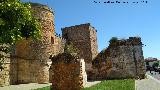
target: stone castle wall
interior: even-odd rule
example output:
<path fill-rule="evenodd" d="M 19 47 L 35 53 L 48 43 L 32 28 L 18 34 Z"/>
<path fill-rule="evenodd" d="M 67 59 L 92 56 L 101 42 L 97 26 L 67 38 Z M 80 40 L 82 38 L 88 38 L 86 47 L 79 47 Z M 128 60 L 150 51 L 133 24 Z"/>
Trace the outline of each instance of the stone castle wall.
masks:
<path fill-rule="evenodd" d="M 64 45 L 62 37 L 60 36 L 55 35 L 54 38 L 55 39 L 51 39 L 52 41 L 51 40 L 52 44 L 52 55 L 56 55 L 63 52 L 63 47 Z"/>
<path fill-rule="evenodd" d="M 0 70 L 0 86 L 4 86 L 12 84 L 15 84 L 17 81 L 17 64 L 16 60 L 13 60 L 13 58 L 11 62 L 10 58 L 6 58 L 4 64 L 2 65 L 3 69 L 4 70 Z"/>
<path fill-rule="evenodd" d="M 142 47 L 142 43 L 140 38 L 134 37 L 130 37 L 129 39 L 123 40 L 119 40 L 115 42 L 110 43 L 109 47 L 104 51 L 100 53 L 96 59 L 94 61 L 94 66 L 98 68 L 98 72 L 97 77 L 101 79 L 124 78 L 131 78 L 129 77 L 138 78 L 136 77 L 144 78 L 145 72 L 145 66 L 143 54 Z"/>
<path fill-rule="evenodd" d="M 7 54 L 3 52 L 0 52 L 0 54 L 5 56 L 3 64 L 0 68 L 0 86 L 4 86 L 17 83 L 17 60 L 14 58 L 9 55 L 11 54 Z M 3 46 L 7 46 L 9 45 L 5 45 Z"/>
<path fill-rule="evenodd" d="M 98 54 L 98 50 L 97 37 L 97 31 L 94 27 L 90 26 L 89 25 L 90 35 L 90 41 L 91 49 L 92 57 L 92 61 Z"/>
<path fill-rule="evenodd" d="M 57 85 L 64 84 L 61 90 L 71 88 L 76 90 L 78 84 L 79 88 L 83 87 L 87 79 L 87 78 L 96 79 L 120 78 L 137 77 L 143 77 L 145 73 L 144 56 L 143 58 L 142 44 L 141 39 L 136 37 L 131 37 L 125 40 L 118 40 L 115 42 L 111 42 L 108 48 L 102 52 L 98 53 L 98 49 L 96 32 L 95 28 L 90 25 L 89 23 L 85 24 L 77 25 L 69 27 L 62 28 L 62 37 L 56 34 L 55 35 L 54 20 L 54 14 L 47 6 L 33 3 L 32 6 L 33 16 L 37 18 L 40 22 L 42 26 L 42 39 L 38 41 L 30 38 L 26 40 L 25 39 L 18 42 L 16 44 L 13 48 L 15 48 L 11 55 L 6 58 L 6 62 L 4 64 L 4 70 L 0 72 L 0 86 L 21 83 L 47 83 L 52 80 L 53 86 L 57 88 Z M 63 53 L 63 48 L 64 42 L 62 41 L 71 42 L 79 49 L 79 56 L 85 60 L 79 60 L 72 57 L 69 59 L 64 59 L 67 58 L 63 56 L 52 60 L 50 60 L 50 55 L 58 55 L 59 53 Z M 60 61 L 65 61 L 57 64 L 53 63 L 57 60 Z M 68 61 L 68 60 L 73 60 L 68 64 L 63 63 Z M 68 86 L 72 84 L 73 88 Z M 63 78 L 67 76 L 69 78 Z M 87 76 L 85 75 L 87 71 Z M 62 82 L 65 81 L 65 83 Z M 52 67 L 51 64 L 52 63 Z"/>

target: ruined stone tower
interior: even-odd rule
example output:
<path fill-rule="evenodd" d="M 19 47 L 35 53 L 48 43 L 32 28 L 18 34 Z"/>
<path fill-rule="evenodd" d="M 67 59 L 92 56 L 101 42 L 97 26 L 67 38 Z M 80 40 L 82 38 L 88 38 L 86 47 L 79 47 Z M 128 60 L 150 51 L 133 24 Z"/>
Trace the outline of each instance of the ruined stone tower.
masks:
<path fill-rule="evenodd" d="M 11 47 L 13 48 L 11 55 L 8 55 L 4 63 L 4 66 L 3 66 L 5 69 L 1 71 L 0 78 L 0 86 L 3 86 L 12 84 L 31 83 L 48 83 L 49 81 L 50 75 L 51 77 L 49 70 L 51 64 L 51 60 L 49 59 L 50 55 L 55 55 L 63 51 L 61 46 L 61 42 L 62 38 L 59 35 L 55 34 L 54 21 L 54 14 L 47 6 L 36 3 L 31 3 L 32 15 L 40 21 L 41 25 L 41 30 L 42 38 L 39 40 L 34 40 L 30 38 L 21 40 L 22 41 L 17 42 L 15 46 Z"/>
<path fill-rule="evenodd" d="M 72 42 L 76 47 L 77 48 L 80 50 L 79 54 L 82 59 L 83 57 L 86 64 L 86 70 L 87 72 L 90 68 L 91 70 L 92 63 L 91 63 L 93 59 L 94 58 L 96 57 L 98 53 L 98 49 L 97 49 L 98 47 L 97 42 L 96 29 L 89 24 L 91 23 L 86 23 L 88 24 L 82 24 L 69 27 L 62 28 L 62 37 L 66 39 L 66 42 Z"/>
<path fill-rule="evenodd" d="M 12 48 L 13 49 L 11 54 L 7 56 L 3 66 L 5 69 L 1 71 L 0 78 L 0 86 L 3 86 L 12 84 L 31 83 L 48 83 L 52 75 L 49 69 L 51 64 L 52 63 L 50 59 L 49 60 L 50 55 L 56 55 L 63 51 L 62 46 L 62 42 L 61 44 L 62 39 L 60 35 L 55 34 L 54 21 L 54 14 L 46 5 L 42 5 L 37 3 L 29 3 L 31 4 L 32 14 L 36 19 L 40 21 L 41 25 L 41 31 L 42 37 L 40 40 L 36 40 L 29 38 L 27 40 L 25 39 L 22 40 L 17 42 Z"/>
<path fill-rule="evenodd" d="M 49 67 L 51 63 L 50 59 L 49 58 L 50 54 L 54 53 L 52 49 L 53 49 L 52 43 L 53 45 L 54 41 L 54 37 L 55 39 L 54 32 L 54 19 L 52 11 L 47 7 L 48 6 L 32 3 L 31 4 L 32 9 L 33 13 L 33 16 L 39 20 L 41 24 L 42 28 L 41 33 L 42 33 L 42 37 L 40 41 L 30 39 L 26 40 L 23 40 L 17 43 L 16 47 L 15 52 L 17 59 L 18 63 L 17 68 L 18 72 L 17 76 L 18 78 L 17 82 L 20 83 L 32 83 L 30 82 L 39 83 L 48 83 L 49 81 Z"/>

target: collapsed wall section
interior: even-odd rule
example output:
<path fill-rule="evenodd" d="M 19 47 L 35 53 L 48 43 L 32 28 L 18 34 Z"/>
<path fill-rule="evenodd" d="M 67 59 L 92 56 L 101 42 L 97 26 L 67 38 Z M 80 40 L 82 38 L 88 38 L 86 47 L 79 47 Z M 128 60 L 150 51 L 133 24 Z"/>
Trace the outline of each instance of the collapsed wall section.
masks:
<path fill-rule="evenodd" d="M 65 53 L 61 53 L 63 54 L 60 54 L 51 58 L 52 62 L 51 68 L 50 68 L 52 72 L 52 90 L 81 90 L 79 89 L 83 88 L 87 81 L 87 78 L 85 70 L 85 64 L 84 59 L 78 59 L 77 57 L 70 54 Z"/>
<path fill-rule="evenodd" d="M 110 43 L 108 48 L 99 54 L 97 58 L 93 61 L 94 66 L 98 68 L 97 77 L 101 79 L 105 79 L 122 78 L 135 78 L 139 77 L 140 78 L 144 78 L 145 74 L 145 64 L 143 55 L 142 46 L 141 38 L 137 37 L 130 37 L 129 39 L 123 40 L 118 40 Z"/>

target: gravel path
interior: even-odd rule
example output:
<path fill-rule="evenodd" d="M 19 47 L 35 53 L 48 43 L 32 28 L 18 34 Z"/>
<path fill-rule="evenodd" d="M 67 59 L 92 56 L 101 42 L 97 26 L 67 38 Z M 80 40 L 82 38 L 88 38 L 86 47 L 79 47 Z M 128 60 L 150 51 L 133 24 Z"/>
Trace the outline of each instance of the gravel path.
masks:
<path fill-rule="evenodd" d="M 147 72 L 147 75 L 149 75 L 153 77 L 160 81 L 160 74 L 157 72 L 152 71 L 151 73 L 150 72 Z M 151 73 L 152 73 L 152 74 Z"/>
<path fill-rule="evenodd" d="M 44 87 L 52 85 L 50 84 L 52 83 L 46 84 L 41 84 L 33 83 L 29 83 L 31 84 L 26 84 L 12 85 L 8 86 L 0 87 L 0 90 L 31 90 Z M 91 82 L 87 82 L 85 86 L 85 87 L 89 87 L 99 83 L 102 81 L 89 81 Z"/>
<path fill-rule="evenodd" d="M 90 87 L 97 84 L 101 82 L 102 81 L 88 81 L 84 87 Z"/>
<path fill-rule="evenodd" d="M 0 90 L 31 90 L 44 87 L 52 85 L 50 84 L 52 83 L 46 84 L 39 84 L 35 83 L 31 83 L 29 84 L 25 84 L 13 85 L 2 87 L 0 87 Z"/>
<path fill-rule="evenodd" d="M 136 90 L 160 90 L 160 81 L 154 77 L 147 74 L 147 79 L 137 80 L 136 80 L 135 84 Z M 157 76 L 157 78 L 158 78 L 158 77 Z"/>

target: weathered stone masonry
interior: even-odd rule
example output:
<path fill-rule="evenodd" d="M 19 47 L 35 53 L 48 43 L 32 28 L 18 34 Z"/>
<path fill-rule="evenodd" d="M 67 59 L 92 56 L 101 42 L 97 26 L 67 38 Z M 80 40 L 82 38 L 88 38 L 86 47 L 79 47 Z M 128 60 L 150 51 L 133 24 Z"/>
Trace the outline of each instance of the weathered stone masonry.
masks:
<path fill-rule="evenodd" d="M 84 58 L 86 65 L 86 71 L 89 71 L 91 69 L 92 65 L 92 63 L 91 63 L 93 59 L 94 58 L 96 57 L 98 53 L 98 49 L 97 40 L 96 32 L 95 28 L 90 25 L 90 23 L 85 24 L 77 25 L 74 26 L 62 28 L 62 37 L 66 39 L 66 42 L 72 42 L 75 47 L 77 47 L 79 50 L 80 51 L 79 54 L 81 58 Z"/>
<path fill-rule="evenodd" d="M 38 4 L 31 3 L 33 13 L 32 14 L 33 16 L 39 20 L 42 26 L 42 32 L 41 30 L 42 35 L 42 39 L 39 41 L 37 41 L 30 39 L 25 40 L 25 39 L 18 42 L 17 43 L 13 48 L 14 49 L 12 53 L 11 54 L 11 58 L 10 55 L 6 59 L 4 66 L 5 69 L 0 73 L 0 84 L 1 86 L 6 85 L 22 83 L 48 83 L 49 81 L 49 70 L 51 62 L 51 61 L 49 58 L 50 54 L 55 55 L 62 51 L 61 42 L 61 37 L 55 35 L 54 20 L 54 15 L 53 13 L 47 6 Z"/>
<path fill-rule="evenodd" d="M 47 6 L 33 3 L 32 6 L 33 16 L 37 18 L 40 22 L 42 26 L 42 38 L 39 42 L 32 39 L 22 40 L 18 42 L 14 47 L 13 45 L 13 50 L 10 58 L 9 54 L 4 65 L 4 70 L 0 72 L 0 86 L 22 83 L 47 83 L 52 80 L 53 87 L 59 87 L 58 83 L 53 82 L 55 80 L 56 82 L 61 75 L 68 78 L 64 79 L 68 84 L 63 83 L 63 78 L 61 80 L 65 87 L 61 87 L 65 90 L 69 85 L 73 80 L 75 83 L 73 88 L 77 89 L 76 88 L 76 84 L 79 87 L 83 87 L 86 81 L 87 78 L 94 79 L 126 78 L 131 77 L 144 77 L 145 73 L 144 56 L 143 58 L 142 44 L 141 39 L 136 37 L 131 37 L 128 39 L 122 40 L 118 40 L 115 42 L 111 42 L 108 48 L 102 52 L 98 53 L 98 47 L 97 42 L 96 29 L 89 24 L 82 24 L 69 27 L 62 28 L 62 37 L 56 34 L 55 35 L 54 20 L 54 14 Z M 79 60 L 71 57 L 71 63 L 67 64 L 61 63 L 61 62 L 57 64 L 53 63 L 57 60 L 61 61 L 66 61 L 63 55 L 59 58 L 53 59 L 52 57 L 52 61 L 49 59 L 50 55 L 56 55 L 63 52 L 63 41 L 70 42 L 74 43 L 72 44 L 79 49 L 79 54 L 80 58 Z M 76 72 L 77 76 L 71 80 L 69 80 Z M 86 79 L 86 75 L 85 69 L 87 73 L 87 77 Z M 74 63 L 75 60 L 78 63 Z M 58 74 L 60 76 L 54 76 Z M 74 73 L 73 75 L 69 73 Z M 85 66 L 84 64 L 85 61 Z M 51 64 L 52 63 L 52 67 Z"/>
<path fill-rule="evenodd" d="M 130 77 L 138 78 L 136 77 L 144 78 L 145 72 L 145 66 L 144 59 L 143 55 L 142 46 L 141 38 L 137 37 L 130 37 L 129 39 L 123 40 L 119 40 L 115 42 L 110 43 L 109 47 L 104 51 L 100 53 L 94 61 L 94 66 L 98 68 L 97 77 L 97 78 L 101 79 L 124 78 L 132 78 Z M 111 63 L 108 63 L 109 62 Z"/>
<path fill-rule="evenodd" d="M 5 54 L 0 52 L 2 54 L 6 56 L 4 64 L 1 66 L 5 69 L 0 70 L 0 86 L 4 86 L 12 84 L 15 84 L 17 81 L 17 63 L 16 59 L 11 58 L 13 59 L 11 61 L 10 56 L 10 54 Z"/>
<path fill-rule="evenodd" d="M 51 62 L 49 59 L 50 54 L 53 53 L 52 50 L 51 37 L 53 37 L 54 31 L 53 16 L 52 12 L 48 9 L 48 7 L 41 5 L 35 4 L 31 4 L 32 6 L 33 16 L 37 18 L 41 23 L 42 27 L 42 32 L 41 30 L 42 35 L 42 39 L 39 41 L 30 39 L 26 40 L 23 40 L 17 43 L 16 48 L 16 53 L 18 64 L 18 83 L 28 83 L 33 82 L 44 83 L 48 83 L 49 81 L 49 62 Z"/>
<path fill-rule="evenodd" d="M 52 63 L 51 68 L 50 68 L 53 73 L 52 78 L 52 90 L 80 90 L 80 88 L 84 87 L 85 83 L 86 85 L 87 79 L 87 78 L 85 70 L 85 64 L 84 59 L 79 59 L 76 57 L 70 54 L 63 53 L 61 54 L 60 54 L 51 58 L 52 59 Z"/>

